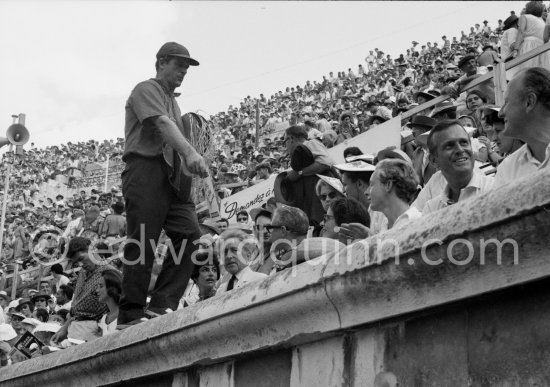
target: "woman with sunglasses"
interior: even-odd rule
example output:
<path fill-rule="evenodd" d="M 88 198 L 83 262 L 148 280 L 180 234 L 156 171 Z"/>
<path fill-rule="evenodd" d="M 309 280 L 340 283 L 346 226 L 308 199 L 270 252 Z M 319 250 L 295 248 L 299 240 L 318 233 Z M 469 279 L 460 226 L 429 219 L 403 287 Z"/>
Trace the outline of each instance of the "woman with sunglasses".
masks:
<path fill-rule="evenodd" d="M 321 203 L 323 209 L 326 214 L 329 209 L 332 202 L 338 199 L 344 198 L 343 190 L 343 186 L 340 180 L 322 175 L 318 175 L 320 179 L 317 183 L 315 188 L 315 192 Z M 314 228 L 313 232 L 313 236 L 319 236 L 324 225 L 325 221 L 323 220 L 319 225 Z"/>

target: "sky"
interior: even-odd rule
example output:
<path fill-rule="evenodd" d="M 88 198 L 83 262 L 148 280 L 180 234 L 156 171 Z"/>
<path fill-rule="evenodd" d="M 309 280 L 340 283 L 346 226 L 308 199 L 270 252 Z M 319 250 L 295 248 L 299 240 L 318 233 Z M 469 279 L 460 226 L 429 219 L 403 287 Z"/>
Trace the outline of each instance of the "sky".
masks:
<path fill-rule="evenodd" d="M 318 2 L 310 1 L 288 2 L 217 2 L 131 1 L 0 1 L 0 126 L 9 127 L 13 114 L 25 113 L 31 142 L 39 147 L 77 141 L 113 139 L 124 136 L 124 105 L 131 91 L 138 82 L 155 77 L 155 54 L 164 42 L 173 41 L 183 44 L 200 63 L 199 67 L 191 67 L 181 87 L 178 102 L 182 112 L 195 111 L 207 116 L 226 110 L 231 105 L 238 105 L 247 96 L 271 95 L 290 86 L 303 85 L 308 81 L 319 80 L 330 72 L 355 70 L 372 49 L 378 48 L 394 58 L 407 50 L 414 39 L 424 45 L 428 41 L 441 42 L 442 35 L 459 37 L 461 29 L 468 33 L 470 27 L 487 19 L 492 27 L 509 16 L 512 9 L 518 14 L 526 2 Z"/>

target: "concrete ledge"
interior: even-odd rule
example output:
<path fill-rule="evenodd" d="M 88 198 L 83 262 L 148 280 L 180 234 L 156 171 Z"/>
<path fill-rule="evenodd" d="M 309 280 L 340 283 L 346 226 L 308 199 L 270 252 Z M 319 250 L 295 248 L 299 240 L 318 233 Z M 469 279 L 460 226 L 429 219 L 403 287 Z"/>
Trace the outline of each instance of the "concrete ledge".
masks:
<path fill-rule="evenodd" d="M 384 320 L 473 297 L 520 284 L 538 280 L 550 275 L 549 246 L 550 213 L 544 208 L 550 204 L 550 173 L 541 172 L 513 186 L 505 187 L 423 218 L 412 227 L 391 230 L 382 236 L 396 240 L 399 247 L 400 264 L 395 263 L 396 247 L 371 238 L 342 252 L 329 260 L 318 259 L 315 266 L 303 264 L 292 270 L 284 271 L 265 280 L 216 297 L 183 310 L 150 321 L 87 344 L 4 368 L 0 377 L 3 386 L 55 386 L 74 385 L 74 377 L 78 374 L 80 386 L 108 385 L 157 374 L 173 373 L 195 365 L 206 365 L 248 356 L 255 351 L 294 346 L 338 334 L 347 329 L 374 324 Z M 496 259 L 496 248 L 488 248 L 485 255 L 486 265 L 480 265 L 481 254 L 477 248 L 469 265 L 454 265 L 446 256 L 446 250 L 459 237 L 478 248 L 480 238 L 515 238 L 519 247 L 519 263 L 514 265 L 511 249 L 504 248 L 500 265 Z M 442 258 L 442 264 L 435 266 L 428 265 L 421 257 L 423 242 L 436 238 L 443 244 L 425 248 L 426 256 L 431 259 Z M 453 250 L 456 261 L 468 256 L 465 245 L 457 245 Z M 408 265 L 408 259 L 414 259 L 414 264 Z"/>

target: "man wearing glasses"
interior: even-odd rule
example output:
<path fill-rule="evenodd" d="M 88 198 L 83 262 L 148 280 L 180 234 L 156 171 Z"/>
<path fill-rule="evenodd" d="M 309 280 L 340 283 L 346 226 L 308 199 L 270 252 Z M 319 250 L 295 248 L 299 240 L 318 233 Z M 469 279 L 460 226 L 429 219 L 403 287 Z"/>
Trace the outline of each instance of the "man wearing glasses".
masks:
<path fill-rule="evenodd" d="M 268 277 L 264 274 L 255 272 L 248 266 L 257 251 L 257 241 L 254 237 L 243 230 L 237 229 L 232 229 L 222 233 L 216 242 L 216 246 L 220 254 L 220 261 L 224 266 L 227 273 L 221 281 L 216 294 L 224 293 L 243 286 L 247 283 L 253 282 Z"/>
<path fill-rule="evenodd" d="M 250 211 L 251 216 L 254 221 L 253 233 L 255 237 L 259 242 L 261 250 L 257 258 L 250 264 L 251 270 L 268 275 L 271 273 L 274 267 L 275 263 L 271 257 L 271 250 L 270 233 L 267 227 L 271 226 L 271 222 L 273 213 L 267 209 L 261 208 L 255 208 Z"/>
<path fill-rule="evenodd" d="M 297 208 L 288 206 L 283 206 L 276 209 L 271 222 L 266 228 L 270 235 L 271 250 L 275 255 L 276 270 L 278 271 L 295 264 L 302 263 L 296 261 L 296 248 L 306 239 L 309 228 L 309 221 L 305 212 Z"/>

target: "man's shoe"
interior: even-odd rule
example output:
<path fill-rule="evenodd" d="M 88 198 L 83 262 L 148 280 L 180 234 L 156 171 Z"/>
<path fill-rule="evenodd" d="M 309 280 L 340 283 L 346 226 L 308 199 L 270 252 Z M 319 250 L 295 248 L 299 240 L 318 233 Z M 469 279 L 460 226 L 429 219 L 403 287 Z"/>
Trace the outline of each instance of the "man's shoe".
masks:
<path fill-rule="evenodd" d="M 145 310 L 145 315 L 150 318 L 155 318 L 159 316 L 173 312 L 173 310 L 169 308 L 164 309 L 160 308 L 150 308 Z"/>
<path fill-rule="evenodd" d="M 142 317 L 142 318 L 131 321 L 124 324 L 117 324 L 116 330 L 122 330 L 138 324 L 142 322 L 144 322 L 148 320 L 148 318 L 144 317 Z"/>
<path fill-rule="evenodd" d="M 134 321 L 139 320 L 142 318 L 148 318 L 148 316 L 144 313 L 144 309 L 142 308 L 136 308 L 132 309 L 119 309 L 119 313 L 117 318 L 118 324 L 124 325 Z"/>

